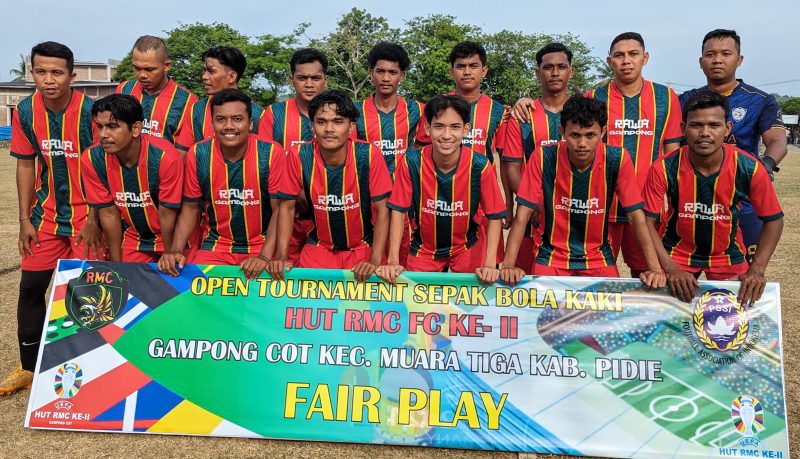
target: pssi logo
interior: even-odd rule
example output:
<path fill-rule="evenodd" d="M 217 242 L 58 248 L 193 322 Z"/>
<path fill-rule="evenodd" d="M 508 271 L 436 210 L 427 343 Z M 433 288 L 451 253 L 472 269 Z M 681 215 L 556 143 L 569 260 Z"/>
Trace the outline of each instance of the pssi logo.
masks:
<path fill-rule="evenodd" d="M 118 316 L 128 298 L 128 283 L 118 273 L 107 268 L 99 267 L 93 267 L 83 271 L 79 277 L 69 282 L 67 290 L 67 313 L 74 322 L 84 329 L 95 331 L 114 321 Z"/>
<path fill-rule="evenodd" d="M 748 334 L 749 324 L 746 311 L 732 292 L 722 289 L 713 289 L 704 293 L 697 301 L 694 312 L 693 323 L 698 340 L 708 349 L 723 352 L 739 350 L 744 344 Z"/>

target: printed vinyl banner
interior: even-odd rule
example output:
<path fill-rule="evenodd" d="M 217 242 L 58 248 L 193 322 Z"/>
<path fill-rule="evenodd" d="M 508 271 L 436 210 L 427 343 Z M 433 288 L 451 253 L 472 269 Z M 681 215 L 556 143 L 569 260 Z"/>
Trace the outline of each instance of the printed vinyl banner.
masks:
<path fill-rule="evenodd" d="M 663 293 L 645 292 L 637 280 L 527 277 L 518 287 L 480 285 L 473 275 L 406 272 L 395 287 L 377 280 L 357 284 L 348 271 L 293 269 L 283 282 L 264 277 L 247 283 L 237 267 L 187 266 L 177 279 L 160 274 L 153 265 L 60 261 L 25 425 L 32 428 L 148 433 L 172 433 L 446 447 L 621 457 L 789 457 L 782 366 L 779 287 L 769 283 L 759 304 L 746 310 L 736 302 L 737 282 L 702 283 L 694 303 L 683 303 Z"/>

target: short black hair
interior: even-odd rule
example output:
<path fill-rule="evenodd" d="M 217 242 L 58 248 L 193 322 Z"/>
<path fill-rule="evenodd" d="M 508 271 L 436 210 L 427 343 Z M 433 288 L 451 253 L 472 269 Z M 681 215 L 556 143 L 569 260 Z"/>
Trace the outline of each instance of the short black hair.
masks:
<path fill-rule="evenodd" d="M 308 105 L 309 118 L 313 120 L 317 112 L 326 105 L 331 104 L 336 106 L 336 114 L 348 118 L 351 122 L 355 122 L 359 115 L 358 110 L 347 93 L 341 90 L 331 89 L 322 92 L 313 98 Z"/>
<path fill-rule="evenodd" d="M 113 119 L 117 121 L 126 123 L 130 129 L 135 122 L 144 122 L 144 115 L 142 107 L 138 99 L 130 95 L 118 94 L 111 94 L 99 99 L 93 103 L 91 114 L 94 119 L 100 112 L 110 112 Z"/>
<path fill-rule="evenodd" d="M 33 66 L 36 55 L 47 57 L 60 58 L 66 60 L 68 71 L 72 74 L 74 67 L 74 55 L 70 48 L 60 43 L 52 41 L 48 41 L 37 44 L 31 49 L 31 65 Z"/>
<path fill-rule="evenodd" d="M 315 62 L 319 62 L 322 67 L 325 74 L 327 74 L 328 64 L 328 60 L 324 53 L 314 48 L 304 48 L 294 52 L 290 59 L 290 69 L 292 74 L 294 74 L 297 65 Z"/>
<path fill-rule="evenodd" d="M 457 112 L 466 125 L 471 122 L 471 116 L 470 103 L 463 97 L 456 95 L 436 95 L 427 102 L 424 109 L 424 114 L 428 124 L 432 123 L 434 118 L 441 115 L 446 109 L 451 108 Z"/>
<path fill-rule="evenodd" d="M 605 128 L 607 121 L 606 105 L 602 102 L 591 98 L 587 98 L 580 94 L 575 94 L 567 100 L 562 110 L 560 119 L 561 127 L 565 129 L 568 122 L 579 125 L 585 128 L 591 127 L 596 122 L 601 128 Z"/>
<path fill-rule="evenodd" d="M 367 58 L 370 69 L 374 69 L 379 60 L 385 60 L 391 62 L 396 62 L 402 71 L 406 71 L 410 65 L 410 60 L 407 52 L 403 47 L 398 44 L 389 42 L 384 42 L 382 41 L 373 46 L 369 53 Z"/>
<path fill-rule="evenodd" d="M 548 54 L 553 53 L 563 52 L 567 57 L 568 61 L 571 65 L 573 55 L 572 51 L 567 48 L 564 44 L 556 42 L 552 42 L 547 44 L 538 51 L 537 52 L 535 58 L 536 58 L 537 66 L 541 66 L 543 59 L 544 55 Z"/>
<path fill-rule="evenodd" d="M 210 100 L 210 106 L 211 114 L 214 115 L 214 109 L 216 106 L 220 106 L 226 103 L 239 101 L 245 104 L 247 113 L 249 118 L 252 119 L 252 99 L 240 90 L 235 88 L 226 88 L 214 94 Z"/>
<path fill-rule="evenodd" d="M 451 67 L 454 66 L 456 60 L 459 59 L 468 58 L 474 55 L 478 55 L 483 66 L 486 66 L 487 62 L 487 54 L 485 48 L 479 43 L 471 41 L 462 41 L 454 46 L 449 55 L 449 60 Z"/>
<path fill-rule="evenodd" d="M 682 118 L 684 122 L 687 120 L 689 112 L 708 108 L 719 107 L 723 109 L 725 114 L 726 120 L 728 119 L 729 107 L 728 99 L 720 94 L 710 90 L 702 89 L 691 95 L 685 104 L 682 113 Z"/>
<path fill-rule="evenodd" d="M 618 35 L 613 39 L 609 48 L 609 55 L 611 55 L 613 49 L 616 44 L 621 41 L 626 40 L 634 40 L 640 43 L 643 49 L 645 49 L 645 43 L 642 35 L 636 32 L 625 32 Z"/>
<path fill-rule="evenodd" d="M 702 51 L 707 41 L 714 39 L 732 38 L 736 45 L 737 53 L 741 54 L 741 39 L 735 30 L 729 29 L 716 29 L 709 32 L 704 36 L 701 47 L 701 51 Z"/>
<path fill-rule="evenodd" d="M 204 61 L 208 58 L 212 58 L 218 60 L 220 64 L 226 66 L 236 72 L 237 76 L 236 81 L 238 82 L 242 77 L 246 68 L 246 58 L 240 50 L 234 47 L 216 45 L 205 51 L 202 55 L 202 60 Z"/>

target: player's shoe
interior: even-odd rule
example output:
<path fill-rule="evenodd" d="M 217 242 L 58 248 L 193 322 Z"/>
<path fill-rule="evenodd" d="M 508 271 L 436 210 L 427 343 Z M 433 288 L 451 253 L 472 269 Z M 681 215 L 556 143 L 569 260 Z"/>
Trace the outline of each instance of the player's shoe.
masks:
<path fill-rule="evenodd" d="M 32 384 L 33 376 L 33 372 L 22 369 L 20 362 L 16 367 L 0 384 L 0 396 L 10 395 L 24 389 L 30 389 Z"/>

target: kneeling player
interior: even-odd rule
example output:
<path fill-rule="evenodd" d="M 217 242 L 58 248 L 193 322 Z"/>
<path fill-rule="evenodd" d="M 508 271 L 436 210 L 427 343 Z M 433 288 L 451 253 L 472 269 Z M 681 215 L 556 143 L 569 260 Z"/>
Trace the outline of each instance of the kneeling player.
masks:
<path fill-rule="evenodd" d="M 82 178 L 89 205 L 98 208 L 98 214 L 108 248 L 111 260 L 144 263 L 156 261 L 171 244 L 177 213 L 181 206 L 181 195 L 183 183 L 183 161 L 174 146 L 166 140 L 141 134 L 144 115 L 140 103 L 131 95 L 113 94 L 98 100 L 92 108 L 93 119 L 97 128 L 99 144 L 87 150 L 81 157 L 83 171 Z"/>
<path fill-rule="evenodd" d="M 544 211 L 542 244 L 538 251 L 533 270 L 535 275 L 612 277 L 619 277 L 616 263 L 608 238 L 608 214 L 613 196 L 617 196 L 625 211 L 647 261 L 648 269 L 639 276 L 647 288 L 662 288 L 665 283 L 653 242 L 646 224 L 632 162 L 624 149 L 604 144 L 601 140 L 606 126 L 606 109 L 603 103 L 576 95 L 565 103 L 561 116 L 561 141 L 556 145 L 543 147 L 532 155 L 524 173 L 517 195 L 518 209 L 509 236 L 506 257 L 501 270 L 501 279 L 515 285 L 525 273 L 515 263 L 526 225 L 534 212 Z"/>
<path fill-rule="evenodd" d="M 202 209 L 206 214 L 208 225 L 198 251 L 190 262 L 200 264 L 239 265 L 247 278 L 255 278 L 266 268 L 275 246 L 275 219 L 273 215 L 278 209 L 278 200 L 270 198 L 277 190 L 277 169 L 285 156 L 284 150 L 277 144 L 261 140 L 251 133 L 251 99 L 237 89 L 223 89 L 210 99 L 214 137 L 196 144 L 187 152 L 182 205 L 171 249 L 159 261 L 158 266 L 161 271 L 174 276 L 186 261 L 183 250 L 198 221 Z"/>
<path fill-rule="evenodd" d="M 461 141 L 470 131 L 470 107 L 468 102 L 460 96 L 435 96 L 425 105 L 426 129 L 433 143 L 420 150 L 409 150 L 399 162 L 396 170 L 394 188 L 388 205 L 392 210 L 388 261 L 379 271 L 379 276 L 392 283 L 404 269 L 399 263 L 399 254 L 406 213 L 412 212 L 416 223 L 406 267 L 411 271 L 441 272 L 448 269 L 454 272 L 475 272 L 481 281 L 489 283 L 496 281 L 499 274 L 495 264 L 498 242 L 501 236 L 501 220 L 507 213 L 492 164 L 486 156 L 474 152 Z M 488 221 L 485 239 L 475 219 L 479 207 L 483 209 Z"/>
<path fill-rule="evenodd" d="M 739 297 L 742 304 L 752 304 L 760 298 L 766 283 L 764 274 L 768 263 L 778 243 L 783 227 L 783 213 L 766 169 L 756 158 L 732 145 L 724 143 L 733 126 L 727 119 L 728 101 L 723 95 L 702 89 L 685 102 L 682 125 L 687 144 L 677 152 L 656 162 L 650 172 L 645 187 L 647 222 L 653 237 L 658 239 L 655 223 L 662 212 L 666 195 L 667 208 L 663 238 L 656 246 L 660 261 L 665 270 L 669 287 L 673 294 L 684 301 L 691 301 L 698 286 L 696 279 L 703 272 L 709 280 L 738 279 L 742 281 Z M 753 260 L 749 267 L 745 259 L 745 249 L 739 228 L 741 200 L 748 198 L 751 202 L 756 214 L 764 223 Z"/>

